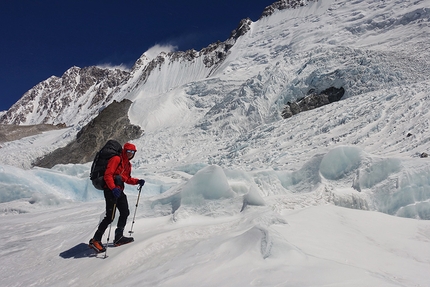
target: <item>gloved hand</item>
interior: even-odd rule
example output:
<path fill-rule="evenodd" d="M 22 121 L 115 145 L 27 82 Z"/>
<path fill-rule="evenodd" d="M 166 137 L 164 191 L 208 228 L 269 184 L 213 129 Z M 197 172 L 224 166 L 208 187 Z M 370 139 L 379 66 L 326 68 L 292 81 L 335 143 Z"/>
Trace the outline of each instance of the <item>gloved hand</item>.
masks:
<path fill-rule="evenodd" d="M 121 194 L 121 190 L 118 188 L 116 187 L 112 189 L 112 192 L 115 198 L 119 198 Z"/>
<path fill-rule="evenodd" d="M 141 179 L 139 179 L 138 182 L 139 185 L 142 186 L 145 184 L 145 180 Z"/>

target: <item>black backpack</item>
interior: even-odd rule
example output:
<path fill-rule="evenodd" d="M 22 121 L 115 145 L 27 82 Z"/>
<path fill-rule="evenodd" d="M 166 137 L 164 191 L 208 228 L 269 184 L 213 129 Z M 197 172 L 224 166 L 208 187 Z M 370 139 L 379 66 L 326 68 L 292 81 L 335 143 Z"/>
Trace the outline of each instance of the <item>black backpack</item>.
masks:
<path fill-rule="evenodd" d="M 120 143 L 114 140 L 109 140 L 103 147 L 96 155 L 93 161 L 90 174 L 90 178 L 94 187 L 99 190 L 103 190 L 105 185 L 104 175 L 109 159 L 116 155 L 120 156 L 122 151 L 122 147 Z"/>

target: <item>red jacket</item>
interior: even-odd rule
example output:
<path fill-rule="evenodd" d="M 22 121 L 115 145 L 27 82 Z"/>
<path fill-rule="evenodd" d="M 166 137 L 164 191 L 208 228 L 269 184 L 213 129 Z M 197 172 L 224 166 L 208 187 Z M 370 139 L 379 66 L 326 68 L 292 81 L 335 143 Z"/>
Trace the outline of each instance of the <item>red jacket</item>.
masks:
<path fill-rule="evenodd" d="M 125 143 L 121 156 L 113 156 L 108 162 L 106 170 L 104 175 L 104 179 L 108 188 L 112 190 L 113 188 L 117 187 L 122 189 L 122 187 L 114 184 L 114 179 L 116 175 L 121 175 L 122 181 L 128 184 L 134 185 L 138 185 L 138 179 L 131 177 L 131 172 L 132 166 L 127 156 L 127 150 L 132 150 L 136 151 L 135 145 L 129 143 Z"/>

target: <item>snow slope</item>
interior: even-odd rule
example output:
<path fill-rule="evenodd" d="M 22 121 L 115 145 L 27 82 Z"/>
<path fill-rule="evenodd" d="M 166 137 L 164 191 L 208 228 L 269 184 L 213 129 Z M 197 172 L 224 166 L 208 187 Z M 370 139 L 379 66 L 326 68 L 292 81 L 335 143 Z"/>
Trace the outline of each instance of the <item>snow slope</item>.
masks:
<path fill-rule="evenodd" d="M 310 2 L 308 6 L 292 10 L 279 11 L 252 24 L 250 31 L 238 40 L 223 63 L 209 75 L 202 78 L 201 64 L 161 66 L 158 76 L 133 89 L 128 96 L 135 101 L 129 115 L 133 122 L 142 126 L 146 134 L 133 142 L 139 148 L 133 162 L 133 176 L 147 180 L 136 211 L 138 192 L 134 186 L 126 186 L 131 212 L 126 229 L 130 230 L 134 211 L 137 217 L 133 226 L 135 242 L 121 247 L 107 247 L 107 257 L 93 254 L 86 245 L 104 214 L 104 201 L 100 192 L 93 188 L 88 179 L 90 164 L 57 166 L 52 169 L 30 168 L 33 159 L 69 142 L 77 131 L 73 128 L 49 132 L 2 144 L 0 151 L 0 259 L 0 281 L 2 286 L 353 286 L 430 286 L 430 163 L 421 154 L 430 150 L 429 127 L 429 1 L 327 1 Z M 282 120 L 279 112 L 286 102 L 302 97 L 311 89 L 322 90 L 330 86 L 343 86 L 347 91 L 344 100 Z"/>

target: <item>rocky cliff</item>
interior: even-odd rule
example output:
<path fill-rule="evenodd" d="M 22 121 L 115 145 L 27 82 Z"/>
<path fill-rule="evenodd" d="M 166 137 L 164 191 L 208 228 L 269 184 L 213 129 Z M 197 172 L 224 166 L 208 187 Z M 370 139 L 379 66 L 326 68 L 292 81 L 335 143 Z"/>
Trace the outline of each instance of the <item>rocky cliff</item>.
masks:
<path fill-rule="evenodd" d="M 127 112 L 131 104 L 130 100 L 124 100 L 120 102 L 115 101 L 111 104 L 89 123 L 78 132 L 76 139 L 71 142 L 66 146 L 58 149 L 44 157 L 37 160 L 34 164 L 36 166 L 50 168 L 57 164 L 78 163 L 84 163 L 92 161 L 97 151 L 110 139 L 114 139 L 118 141 L 122 144 L 133 139 L 140 137 L 143 131 L 137 126 L 131 125 L 127 116 Z"/>

